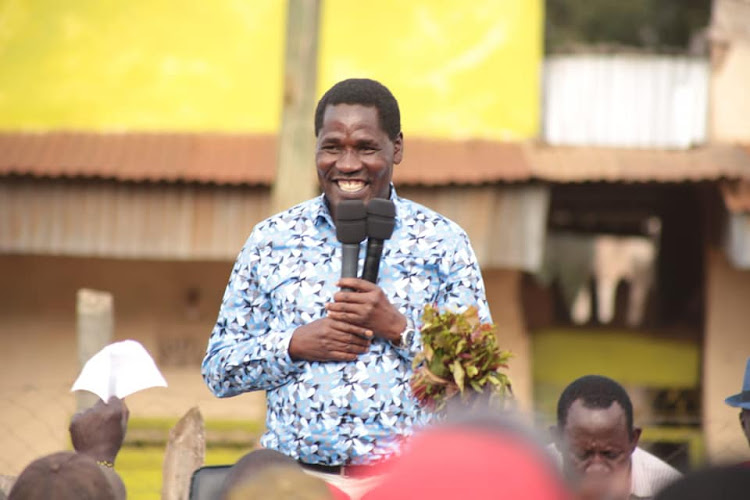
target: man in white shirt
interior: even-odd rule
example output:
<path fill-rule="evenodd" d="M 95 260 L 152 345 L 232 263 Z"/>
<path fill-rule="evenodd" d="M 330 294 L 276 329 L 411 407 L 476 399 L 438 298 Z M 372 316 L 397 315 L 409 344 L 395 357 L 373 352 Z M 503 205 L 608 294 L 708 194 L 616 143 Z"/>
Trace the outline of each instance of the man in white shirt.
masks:
<path fill-rule="evenodd" d="M 642 429 L 633 426 L 633 412 L 631 400 L 622 386 L 613 380 L 603 376 L 589 375 L 575 380 L 562 393 L 557 406 L 557 427 L 552 429 L 556 447 L 564 474 L 577 482 L 581 498 L 616 500 L 651 499 L 664 487 L 681 476 L 677 470 L 656 457 L 637 447 Z"/>

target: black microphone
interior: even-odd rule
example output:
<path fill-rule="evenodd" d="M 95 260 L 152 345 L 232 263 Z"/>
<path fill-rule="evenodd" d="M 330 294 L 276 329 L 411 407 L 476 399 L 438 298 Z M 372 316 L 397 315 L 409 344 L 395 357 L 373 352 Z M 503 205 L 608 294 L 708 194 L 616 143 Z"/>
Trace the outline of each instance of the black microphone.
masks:
<path fill-rule="evenodd" d="M 341 277 L 357 277 L 360 245 L 367 235 L 367 211 L 364 204 L 361 200 L 344 200 L 339 202 L 336 208 L 336 237 L 342 244 L 342 260 Z"/>
<path fill-rule="evenodd" d="M 396 211 L 394 203 L 390 200 L 378 198 L 374 198 L 367 204 L 367 231 L 368 239 L 366 256 L 363 268 L 362 278 L 373 283 L 377 282 L 380 261 L 383 249 L 383 242 L 391 237 L 395 226 L 395 219 Z"/>

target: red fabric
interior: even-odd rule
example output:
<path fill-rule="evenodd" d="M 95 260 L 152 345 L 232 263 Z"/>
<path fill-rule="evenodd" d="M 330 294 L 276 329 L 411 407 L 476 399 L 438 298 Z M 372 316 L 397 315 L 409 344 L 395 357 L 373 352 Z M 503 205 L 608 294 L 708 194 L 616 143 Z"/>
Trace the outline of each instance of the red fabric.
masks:
<path fill-rule="evenodd" d="M 569 496 L 555 467 L 542 450 L 518 437 L 502 435 L 493 431 L 443 429 L 430 431 L 415 438 L 400 458 L 396 459 L 382 483 L 364 496 L 362 500 L 388 500 L 428 498 L 432 500 L 485 500 L 503 498 L 518 500 L 570 500 Z"/>
<path fill-rule="evenodd" d="M 333 500 L 350 500 L 350 497 L 344 492 L 335 486 L 329 483 L 326 483 L 330 492 L 332 496 Z"/>

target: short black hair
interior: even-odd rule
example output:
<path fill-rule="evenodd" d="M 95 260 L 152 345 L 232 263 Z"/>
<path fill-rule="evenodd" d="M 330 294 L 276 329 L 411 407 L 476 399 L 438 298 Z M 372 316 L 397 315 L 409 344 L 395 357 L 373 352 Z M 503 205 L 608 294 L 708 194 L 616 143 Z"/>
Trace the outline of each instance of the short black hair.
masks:
<path fill-rule="evenodd" d="M 586 408 L 607 409 L 616 401 L 624 411 L 626 416 L 628 433 L 633 434 L 633 410 L 632 403 L 625 389 L 618 383 L 610 378 L 598 375 L 586 375 L 575 380 L 564 389 L 559 399 L 557 407 L 557 420 L 558 428 L 562 431 L 566 425 L 569 410 L 573 403 L 580 399 Z"/>
<path fill-rule="evenodd" d="M 362 78 L 352 78 L 337 83 L 324 94 L 318 102 L 315 113 L 315 136 L 317 137 L 322 127 L 325 111 L 328 106 L 342 104 L 359 105 L 377 108 L 380 127 L 388 136 L 391 141 L 395 140 L 401 131 L 400 112 L 398 102 L 388 88 L 375 80 Z"/>

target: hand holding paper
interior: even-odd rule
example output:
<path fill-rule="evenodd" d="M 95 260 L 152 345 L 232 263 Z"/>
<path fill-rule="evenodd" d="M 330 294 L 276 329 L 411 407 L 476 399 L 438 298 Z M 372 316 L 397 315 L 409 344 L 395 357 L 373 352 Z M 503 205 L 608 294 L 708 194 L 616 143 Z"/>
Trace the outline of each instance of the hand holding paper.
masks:
<path fill-rule="evenodd" d="M 84 366 L 79 376 L 72 386 L 71 391 L 84 390 L 94 393 L 106 402 L 112 396 L 123 398 L 141 390 L 153 387 L 167 387 L 167 384 L 152 358 L 146 350 L 139 342 L 132 340 L 126 340 L 108 345 L 88 360 Z"/>

